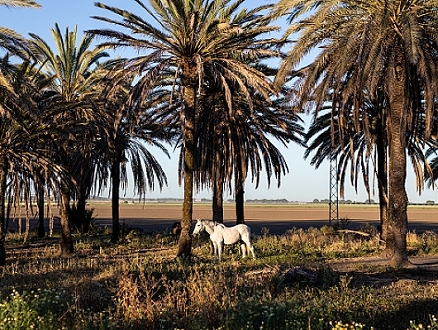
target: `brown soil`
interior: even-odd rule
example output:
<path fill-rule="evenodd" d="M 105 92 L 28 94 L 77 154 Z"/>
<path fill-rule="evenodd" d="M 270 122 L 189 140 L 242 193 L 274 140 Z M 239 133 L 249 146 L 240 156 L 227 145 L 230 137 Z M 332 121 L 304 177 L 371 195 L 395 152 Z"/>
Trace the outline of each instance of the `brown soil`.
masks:
<path fill-rule="evenodd" d="M 281 234 L 294 227 L 299 228 L 320 227 L 329 224 L 329 213 L 328 206 L 319 204 L 285 205 L 258 205 L 246 204 L 245 209 L 245 216 L 246 222 L 252 229 L 254 234 L 260 234 L 262 230 L 268 230 L 272 234 Z M 140 203 L 126 203 L 120 205 L 120 219 L 127 225 L 140 228 L 148 232 L 155 232 L 170 230 L 173 223 L 181 219 L 182 209 L 181 204 L 158 203 Z M 339 205 L 339 218 L 342 225 L 346 225 L 350 229 L 359 229 L 366 225 L 379 225 L 379 210 L 377 205 Z M 410 206 L 408 210 L 409 224 L 409 230 L 419 232 L 437 229 L 438 219 L 438 206 Z M 109 202 L 91 202 L 88 207 L 94 209 L 95 223 L 100 226 L 111 226 L 111 208 Z M 194 203 L 193 218 L 212 219 L 211 205 L 207 204 Z M 224 224 L 235 224 L 235 212 L 233 204 L 224 204 Z"/>

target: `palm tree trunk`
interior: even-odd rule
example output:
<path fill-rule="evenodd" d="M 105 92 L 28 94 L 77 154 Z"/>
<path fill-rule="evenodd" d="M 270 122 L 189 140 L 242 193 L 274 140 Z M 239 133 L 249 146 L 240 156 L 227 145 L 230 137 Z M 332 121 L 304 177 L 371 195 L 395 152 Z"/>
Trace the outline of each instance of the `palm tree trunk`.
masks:
<path fill-rule="evenodd" d="M 77 200 L 76 204 L 77 218 L 77 224 L 79 231 L 83 234 L 88 232 L 91 224 L 90 221 L 90 217 L 86 217 L 86 202 L 89 197 L 92 183 L 92 176 L 90 173 L 90 171 L 85 164 L 81 165 L 80 177 L 76 179 L 78 192 Z"/>
<path fill-rule="evenodd" d="M 77 214 L 76 214 L 78 222 L 79 228 L 78 228 L 81 234 L 87 233 L 89 228 L 90 223 L 87 223 L 86 212 L 86 198 L 85 194 L 81 193 L 80 193 L 76 204 L 76 208 Z"/>
<path fill-rule="evenodd" d="M 212 203 L 213 221 L 220 223 L 223 223 L 224 219 L 223 214 L 223 186 L 222 184 L 215 181 L 213 184 L 213 199 Z"/>
<path fill-rule="evenodd" d="M 0 266 L 6 265 L 6 259 L 5 240 L 6 236 L 5 223 L 5 207 L 6 185 L 6 180 L 7 168 L 4 161 L 0 169 Z"/>
<path fill-rule="evenodd" d="M 219 151 L 216 156 L 216 161 L 213 180 L 213 197 L 212 206 L 213 220 L 219 223 L 223 223 L 224 219 L 223 206 L 223 182 L 224 178 L 222 172 L 222 159 L 221 155 L 223 154 Z"/>
<path fill-rule="evenodd" d="M 69 187 L 63 183 L 61 189 L 61 208 L 60 213 L 61 219 L 60 218 L 61 226 L 61 244 L 60 242 L 61 250 L 61 256 L 67 256 L 71 255 L 74 251 L 73 242 L 71 234 L 71 226 L 69 217 L 70 211 L 70 198 Z"/>
<path fill-rule="evenodd" d="M 37 187 L 38 191 L 37 203 L 38 205 L 38 227 L 37 232 L 39 237 L 41 238 L 45 236 L 45 232 L 44 221 L 45 220 L 44 213 L 45 206 L 44 201 L 44 187 L 40 186 Z"/>
<path fill-rule="evenodd" d="M 389 179 L 389 197 L 388 220 L 388 227 L 387 238 L 394 241 L 393 254 L 391 262 L 394 266 L 404 266 L 409 264 L 407 253 L 407 244 L 406 240 L 408 219 L 407 214 L 407 208 L 408 200 L 405 188 L 406 174 L 406 114 L 404 113 L 409 108 L 406 100 L 407 93 L 405 89 L 406 76 L 401 59 L 396 59 L 394 64 L 388 70 L 392 76 L 390 80 L 392 84 L 389 95 Z"/>
<path fill-rule="evenodd" d="M 387 156 L 387 139 L 384 131 L 386 126 L 383 121 L 387 119 L 385 115 L 381 123 L 379 123 L 376 146 L 377 150 L 377 168 L 379 196 L 380 226 L 381 224 L 381 239 L 386 242 L 386 246 L 383 255 L 388 256 L 392 255 L 392 251 L 394 251 L 394 243 L 391 235 L 388 235 L 388 179 Z"/>
<path fill-rule="evenodd" d="M 112 235 L 111 239 L 112 243 L 116 243 L 119 241 L 121 232 L 120 231 L 119 205 L 119 199 L 120 177 L 120 157 L 116 156 L 116 159 L 112 165 L 111 173 L 112 187 L 112 198 L 111 196 L 112 204 Z"/>
<path fill-rule="evenodd" d="M 197 81 L 196 64 L 192 64 L 192 76 L 188 77 L 183 77 L 184 93 L 184 117 L 183 127 L 184 159 L 184 196 L 182 213 L 181 230 L 178 246 L 177 257 L 182 257 L 186 258 L 191 256 L 192 237 L 190 232 L 192 223 L 193 209 L 193 189 L 194 167 L 195 143 L 195 136 L 194 132 L 195 122 L 196 98 L 196 91 Z M 190 69 L 186 67 L 184 71 Z"/>
<path fill-rule="evenodd" d="M 244 188 L 243 184 L 240 180 L 236 180 L 235 194 L 236 212 L 236 223 L 239 224 L 243 224 L 245 223 L 244 210 Z"/>

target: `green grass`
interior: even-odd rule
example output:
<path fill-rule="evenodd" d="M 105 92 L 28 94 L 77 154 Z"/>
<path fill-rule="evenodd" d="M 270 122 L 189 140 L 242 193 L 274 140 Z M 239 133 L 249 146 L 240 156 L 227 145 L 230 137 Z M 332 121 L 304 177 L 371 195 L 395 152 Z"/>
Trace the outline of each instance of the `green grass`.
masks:
<path fill-rule="evenodd" d="M 328 228 L 306 230 L 294 229 L 281 236 L 265 234 L 254 239 L 257 260 L 241 259 L 237 248 L 226 248 L 222 263 L 214 263 L 208 239 L 204 236 L 193 240 L 193 258 L 189 260 L 176 260 L 176 241 L 167 233 L 142 235 L 135 231 L 126 231 L 123 242 L 117 245 L 111 245 L 109 233 L 99 232 L 84 236 L 75 236 L 76 255 L 69 258 L 60 258 L 53 239 L 39 240 L 31 235 L 26 247 L 17 239 L 8 241 L 8 264 L 0 270 L 0 329 L 270 329 L 420 329 L 429 325 L 431 329 L 437 329 L 438 325 L 433 315 L 438 315 L 437 274 L 426 270 L 404 270 L 358 263 L 347 271 L 332 267 L 330 262 L 356 257 L 377 256 L 382 247 L 376 237 L 367 239 L 350 234 L 339 234 Z M 423 255 L 437 251 L 438 242 L 437 235 L 429 232 L 422 235 L 410 234 L 408 242 L 412 254 Z"/>

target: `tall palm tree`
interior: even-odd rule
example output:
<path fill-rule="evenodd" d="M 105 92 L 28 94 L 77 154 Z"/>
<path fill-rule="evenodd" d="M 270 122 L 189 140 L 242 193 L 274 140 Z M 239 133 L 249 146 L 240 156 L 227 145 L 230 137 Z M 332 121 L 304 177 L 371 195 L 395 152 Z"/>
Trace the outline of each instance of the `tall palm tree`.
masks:
<path fill-rule="evenodd" d="M 128 183 L 127 166 L 128 161 L 132 170 L 135 193 L 140 197 L 145 196 L 148 189 L 153 190 L 157 181 L 160 191 L 167 183 L 167 177 L 161 166 L 147 146 L 152 146 L 163 151 L 168 157 L 169 155 L 161 141 L 172 141 L 173 134 L 169 133 L 170 127 L 157 122 L 154 109 L 156 97 L 159 92 L 153 93 L 154 97 L 147 103 L 140 103 L 130 104 L 128 99 L 132 78 L 122 82 L 110 79 L 109 86 L 106 86 L 107 92 L 103 106 L 105 113 L 101 130 L 101 137 L 100 155 L 104 155 L 110 176 L 112 207 L 112 242 L 117 242 L 120 238 L 119 207 L 120 188 L 126 189 Z M 106 69 L 110 72 L 115 70 L 114 64 L 124 60 L 119 59 L 106 65 Z"/>
<path fill-rule="evenodd" d="M 434 1 L 398 0 L 336 1 L 300 0 L 281 0 L 276 6 L 275 15 L 280 16 L 288 13 L 291 24 L 286 35 L 297 33 L 298 38 L 282 65 L 276 82 L 281 85 L 297 66 L 306 54 L 320 46 L 319 53 L 297 81 L 298 89 L 296 107 L 314 107 L 318 112 L 329 99 L 333 110 L 339 109 L 340 129 L 346 117 L 350 115 L 354 123 L 358 123 L 360 119 L 360 109 L 364 102 L 366 89 L 373 96 L 377 90 L 382 90 L 387 101 L 387 120 L 386 124 L 389 141 L 389 221 L 389 233 L 394 243 L 391 264 L 398 266 L 409 265 L 406 242 L 407 226 L 407 205 L 408 201 L 405 187 L 406 175 L 406 134 L 410 125 L 414 124 L 413 117 L 423 110 L 425 114 L 425 137 L 428 138 L 432 125 L 434 101 L 438 92 L 438 87 L 435 81 L 437 74 L 437 65 L 435 35 L 438 19 L 437 5 Z"/>
<path fill-rule="evenodd" d="M 26 102 L 26 105 L 32 110 L 33 114 L 38 116 L 40 122 L 43 123 L 46 121 L 45 115 L 50 117 L 50 113 L 44 112 L 44 99 L 46 95 L 45 90 L 50 84 L 51 79 L 41 72 L 37 67 L 37 63 L 25 61 L 16 66 L 16 69 L 12 83 L 14 90 L 19 90 L 20 99 Z M 39 175 L 40 179 L 34 182 L 38 209 L 38 215 L 39 219 L 38 224 L 38 236 L 43 238 L 45 234 L 44 219 L 45 200 L 48 196 L 47 191 L 46 178 L 48 173 L 41 171 Z M 44 149 L 48 150 L 48 143 L 46 139 L 41 139 L 43 140 L 35 142 L 41 144 L 37 149 Z"/>
<path fill-rule="evenodd" d="M 5 265 L 5 200 L 7 189 L 12 193 L 16 204 L 24 200 L 26 206 L 30 206 L 31 194 L 34 184 L 41 181 L 40 173 L 45 173 L 45 184 L 52 189 L 56 186 L 53 179 L 60 177 L 65 178 L 65 174 L 61 167 L 52 163 L 52 155 L 50 150 L 46 149 L 44 141 L 51 135 L 51 128 L 43 122 L 37 110 L 36 103 L 32 98 L 32 83 L 19 67 L 14 66 L 9 70 L 5 72 L 5 61 L 2 61 L 3 65 L 1 67 L 3 76 L 7 78 L 14 93 L 4 93 L 0 90 L 0 102 L 9 112 L 0 116 L 0 245 L 0 265 Z M 14 95 L 21 95 L 18 99 Z"/>
<path fill-rule="evenodd" d="M 205 99 L 200 99 L 203 110 L 198 121 L 197 148 L 199 152 L 196 182 L 212 188 L 213 192 L 213 220 L 223 223 L 223 207 L 222 202 L 223 190 L 228 186 L 230 191 L 234 191 L 236 202 L 236 223 L 244 223 L 244 184 L 249 173 L 257 188 L 259 184 L 260 174 L 264 166 L 269 188 L 273 174 L 277 180 L 278 187 L 281 185 L 281 176 L 288 172 L 288 167 L 284 158 L 279 149 L 271 140 L 275 139 L 284 145 L 290 142 L 295 142 L 302 145 L 303 127 L 299 124 L 300 120 L 299 116 L 285 107 L 284 98 L 277 97 L 272 101 L 268 102 L 254 91 L 252 100 L 255 108 L 251 109 L 240 94 L 233 95 L 234 108 L 232 112 L 228 110 L 224 96 L 220 93 L 215 93 L 213 86 L 213 91 L 207 94 Z"/>
<path fill-rule="evenodd" d="M 77 46 L 77 27 L 72 32 L 67 28 L 64 36 L 56 23 L 55 28 L 51 29 L 53 39 L 56 46 L 57 54 L 53 51 L 47 42 L 40 37 L 31 33 L 30 46 L 34 55 L 42 66 L 42 71 L 53 79 L 49 89 L 51 97 L 45 100 L 46 108 L 53 111 L 53 125 L 58 126 L 58 137 L 60 142 L 56 145 L 59 164 L 73 172 L 75 160 L 70 157 L 73 151 L 86 150 L 84 143 L 92 140 L 93 134 L 96 130 L 92 127 L 93 123 L 98 123 L 99 114 L 97 112 L 98 108 L 93 107 L 92 101 L 97 97 L 99 91 L 96 86 L 95 74 L 100 59 L 109 55 L 101 49 L 92 47 L 93 37 L 88 35 L 83 37 Z M 71 231 L 69 217 L 70 205 L 73 188 L 64 181 L 60 192 L 61 200 L 61 225 L 62 229 L 61 248 L 61 254 L 66 255 L 73 253 L 73 242 L 71 238 Z"/>
<path fill-rule="evenodd" d="M 126 72 L 138 72 L 140 76 L 132 94 L 134 98 L 140 99 L 146 97 L 151 87 L 171 70 L 175 71 L 174 82 L 175 88 L 179 88 L 183 103 L 180 113 L 183 137 L 182 144 L 184 167 L 184 199 L 182 213 L 182 228 L 177 255 L 184 257 L 191 255 L 192 238 L 190 233 L 193 209 L 193 177 L 195 153 L 195 120 L 198 109 L 198 99 L 202 92 L 202 85 L 207 76 L 214 77 L 223 92 L 227 97 L 227 101 L 232 109 L 229 82 L 236 85 L 251 107 L 253 106 L 248 86 L 252 87 L 268 100 L 272 89 L 267 77 L 261 72 L 247 64 L 252 60 L 275 53 L 267 47 L 272 43 L 270 39 L 263 38 L 267 33 L 277 29 L 268 24 L 263 12 L 266 7 L 245 11 L 238 11 L 243 0 L 232 1 L 228 0 L 149 0 L 149 6 L 139 0 L 134 0 L 144 11 L 144 17 L 121 9 L 112 7 L 97 2 L 98 7 L 103 8 L 118 16 L 119 20 L 102 17 L 94 17 L 104 22 L 117 25 L 124 32 L 106 29 L 90 30 L 90 33 L 111 39 L 103 46 L 120 47 L 131 47 L 137 50 L 139 55 L 129 60 L 126 65 Z M 230 24 L 237 15 L 246 15 L 246 20 L 237 19 L 242 23 L 238 25 Z"/>

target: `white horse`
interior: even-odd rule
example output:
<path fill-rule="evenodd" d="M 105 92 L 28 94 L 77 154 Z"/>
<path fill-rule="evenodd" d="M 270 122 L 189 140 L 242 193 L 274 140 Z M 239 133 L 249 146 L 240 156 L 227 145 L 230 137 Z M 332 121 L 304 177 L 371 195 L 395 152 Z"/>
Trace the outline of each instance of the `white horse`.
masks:
<path fill-rule="evenodd" d="M 236 242 L 241 242 L 242 257 L 245 258 L 247 252 L 251 252 L 253 259 L 255 259 L 254 249 L 250 241 L 251 231 L 247 225 L 239 224 L 232 227 L 227 227 L 224 225 L 211 220 L 202 220 L 198 219 L 194 229 L 193 234 L 198 234 L 204 230 L 208 233 L 213 244 L 214 252 L 214 260 L 218 260 L 221 261 L 221 257 L 224 244 L 228 245 L 238 243 Z"/>

